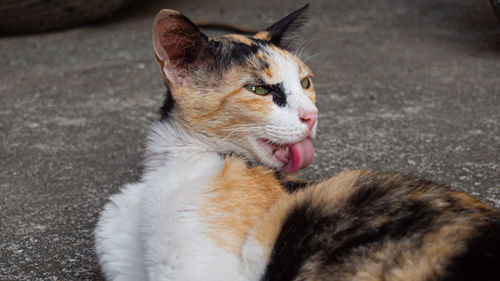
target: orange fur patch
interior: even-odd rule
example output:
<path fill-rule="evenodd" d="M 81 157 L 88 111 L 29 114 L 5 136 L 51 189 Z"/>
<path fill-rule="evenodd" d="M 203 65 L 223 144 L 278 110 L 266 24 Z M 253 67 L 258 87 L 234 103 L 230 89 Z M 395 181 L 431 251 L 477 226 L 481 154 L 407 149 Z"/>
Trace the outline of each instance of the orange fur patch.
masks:
<path fill-rule="evenodd" d="M 204 119 L 209 118 L 221 113 L 221 111 L 224 107 L 224 106 L 229 100 L 231 98 L 242 91 L 241 87 L 236 89 L 232 91 L 231 91 L 223 96 L 219 101 L 219 105 L 215 109 L 208 113 L 200 116 L 196 116 L 196 119 Z"/>
<path fill-rule="evenodd" d="M 309 92 L 308 98 L 315 104 L 316 103 L 316 99 L 315 92 L 314 88 L 312 87 Z"/>
<path fill-rule="evenodd" d="M 205 108 L 197 110 L 196 114 L 190 113 L 191 122 L 200 126 L 205 130 L 212 132 L 213 134 L 223 138 L 229 133 L 230 129 L 249 124 L 254 124 L 265 123 L 267 114 L 272 109 L 272 97 L 268 96 L 261 97 L 249 92 L 242 88 L 238 88 L 221 97 L 218 101 L 212 95 L 212 100 L 205 102 Z"/>
<path fill-rule="evenodd" d="M 252 45 L 252 41 L 247 37 L 239 34 L 230 34 L 222 36 L 225 37 L 230 38 L 249 46 Z"/>
<path fill-rule="evenodd" d="M 272 79 L 273 75 L 272 71 L 268 68 L 264 68 L 264 70 L 263 70 L 265 74 L 270 78 L 268 79 Z"/>
<path fill-rule="evenodd" d="M 270 32 L 265 31 L 261 31 L 259 32 L 253 36 L 253 38 L 261 40 L 269 41 L 271 38 L 270 34 L 268 33 Z"/>
<path fill-rule="evenodd" d="M 218 175 L 214 181 L 214 187 L 209 193 L 209 198 L 203 206 L 201 215 L 205 218 L 208 225 L 207 235 L 213 239 L 216 244 L 232 253 L 239 254 L 250 230 L 263 216 L 284 192 L 274 175 L 272 170 L 261 167 L 248 168 L 244 160 L 232 157 L 227 157 L 222 172 Z"/>

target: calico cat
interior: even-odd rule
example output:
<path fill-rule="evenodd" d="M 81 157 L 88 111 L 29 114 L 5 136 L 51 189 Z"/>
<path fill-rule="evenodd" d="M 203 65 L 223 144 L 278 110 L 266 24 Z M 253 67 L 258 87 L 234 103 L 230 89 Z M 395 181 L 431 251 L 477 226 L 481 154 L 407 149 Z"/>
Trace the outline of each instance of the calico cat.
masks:
<path fill-rule="evenodd" d="M 318 116 L 311 70 L 292 53 L 292 38 L 306 5 L 268 28 L 250 37 L 235 34 L 208 38 L 188 19 L 177 11 L 161 10 L 154 21 L 153 43 L 157 60 L 168 90 L 161 112 L 161 120 L 152 124 L 145 155 L 145 170 L 139 182 L 126 185 L 103 208 L 95 231 L 96 249 L 101 267 L 108 280 L 499 280 L 496 267 L 500 266 L 500 216 L 498 211 L 462 193 L 452 191 L 438 184 L 398 174 L 368 170 L 348 170 L 322 182 L 307 185 L 286 175 L 309 165 L 313 157 L 313 146 Z"/>

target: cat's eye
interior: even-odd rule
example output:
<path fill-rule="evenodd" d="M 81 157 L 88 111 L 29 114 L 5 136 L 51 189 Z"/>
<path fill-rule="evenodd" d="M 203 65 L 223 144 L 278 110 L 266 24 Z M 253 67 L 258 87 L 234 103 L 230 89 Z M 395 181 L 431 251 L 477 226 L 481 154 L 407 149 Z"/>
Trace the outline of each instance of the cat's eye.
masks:
<path fill-rule="evenodd" d="M 245 88 L 245 89 L 258 95 L 266 95 L 270 92 L 269 91 L 266 87 L 253 85 L 247 85 L 243 87 Z"/>
<path fill-rule="evenodd" d="M 308 77 L 305 78 L 300 81 L 300 83 L 303 89 L 307 89 L 309 88 L 311 83 L 310 82 L 310 78 Z"/>

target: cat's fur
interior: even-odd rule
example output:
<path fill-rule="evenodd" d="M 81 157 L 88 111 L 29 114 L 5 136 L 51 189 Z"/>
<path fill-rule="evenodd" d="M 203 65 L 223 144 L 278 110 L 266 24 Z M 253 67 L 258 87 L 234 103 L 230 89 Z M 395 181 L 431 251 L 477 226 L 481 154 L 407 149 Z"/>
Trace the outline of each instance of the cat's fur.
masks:
<path fill-rule="evenodd" d="M 310 139 L 315 137 L 317 111 L 313 84 L 301 87 L 301 80 L 313 76 L 309 68 L 290 52 L 287 37 L 293 30 L 293 25 L 306 6 L 252 37 L 233 35 L 209 38 L 202 33 L 184 16 L 173 10 L 162 10 L 155 19 L 153 41 L 161 73 L 169 89 L 161 113 L 162 119 L 152 126 L 146 151 L 146 169 L 140 182 L 127 185 L 107 203 L 102 212 L 95 233 L 97 255 L 107 280 L 498 280 L 496 267 L 500 265 L 500 217 L 497 211 L 464 194 L 451 191 L 440 185 L 394 173 L 384 173 L 368 170 L 347 171 L 317 184 L 305 185 L 273 170 L 286 169 L 293 171 L 308 165 Z M 272 92 L 262 96 L 245 89 L 245 85 L 266 85 Z M 247 160 L 266 165 L 248 166 Z"/>

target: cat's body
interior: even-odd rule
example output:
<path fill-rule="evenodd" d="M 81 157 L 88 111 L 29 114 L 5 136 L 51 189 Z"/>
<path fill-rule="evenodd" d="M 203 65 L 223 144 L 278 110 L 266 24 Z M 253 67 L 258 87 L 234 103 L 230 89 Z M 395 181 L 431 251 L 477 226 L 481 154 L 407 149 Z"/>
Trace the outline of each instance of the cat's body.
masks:
<path fill-rule="evenodd" d="M 146 172 L 143 182 L 127 186 L 123 192 L 113 197 L 103 213 L 100 223 L 101 227 L 100 231 L 108 233 L 103 244 L 101 262 L 106 273 L 116 266 L 117 260 L 124 263 L 120 268 L 119 278 L 110 278 L 113 280 L 250 280 L 241 269 L 241 248 L 251 227 L 268 210 L 270 206 L 283 192 L 271 171 L 257 167 L 249 170 L 243 160 L 236 158 L 223 158 L 218 154 L 211 151 L 194 149 L 181 151 L 169 151 L 169 160 L 155 171 Z M 167 124 L 158 124 L 156 128 L 162 134 L 168 130 L 175 135 L 162 135 L 162 139 L 153 141 L 164 141 L 163 136 L 173 141 L 177 136 L 174 130 Z M 262 177 L 263 186 L 255 181 L 255 177 Z M 131 249 L 128 245 L 135 245 Z"/>
<path fill-rule="evenodd" d="M 325 181 L 307 186 L 297 182 L 291 182 L 298 190 L 290 191 L 285 188 L 284 179 L 274 169 L 293 172 L 308 165 L 313 157 L 311 138 L 315 137 L 317 112 L 310 70 L 298 59 L 283 48 L 286 42 L 284 37 L 305 7 L 251 38 L 237 35 L 207 38 L 185 17 L 172 10 L 163 10 L 156 18 L 153 33 L 153 41 L 161 72 L 170 90 L 162 110 L 162 120 L 153 125 L 146 151 L 145 171 L 140 182 L 127 185 L 103 208 L 96 231 L 96 247 L 102 269 L 108 280 L 475 280 L 497 280 L 493 273 L 500 264 L 500 217 L 498 212 L 464 194 L 453 192 L 442 186 L 392 173 L 380 173 L 372 171 L 347 171 Z M 246 165 L 249 160 L 270 167 Z"/>

